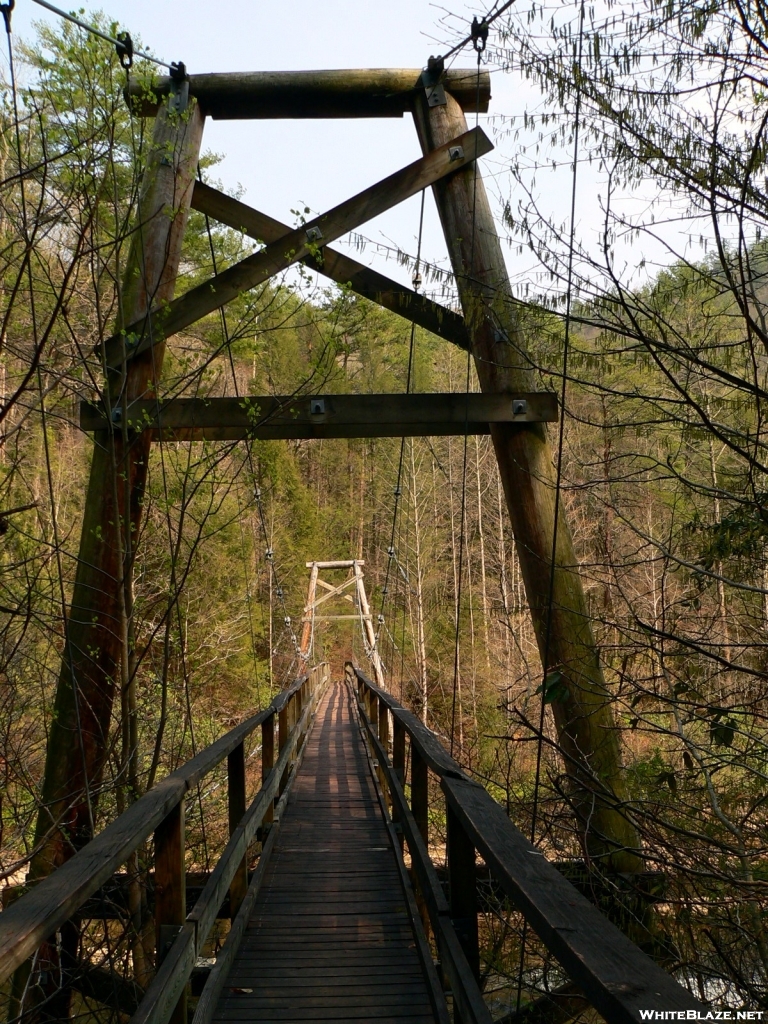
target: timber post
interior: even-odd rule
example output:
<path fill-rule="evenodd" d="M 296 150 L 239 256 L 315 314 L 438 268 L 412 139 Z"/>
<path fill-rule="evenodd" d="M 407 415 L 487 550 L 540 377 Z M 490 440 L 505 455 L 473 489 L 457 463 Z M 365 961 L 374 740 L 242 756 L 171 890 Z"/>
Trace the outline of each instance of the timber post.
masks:
<path fill-rule="evenodd" d="M 35 841 L 37 851 L 30 863 L 28 881 L 37 881 L 61 865 L 91 838 L 94 812 L 107 753 L 113 704 L 118 685 L 131 685 L 121 672 L 128 657 L 125 595 L 132 571 L 134 538 L 138 535 L 151 442 L 140 434 L 132 438 L 112 430 L 98 432 L 95 437 L 72 600 L 67 619 L 64 649 L 51 722 Z M 181 115 L 163 104 L 157 114 L 151 148 L 144 173 L 135 225 L 123 281 L 120 324 L 130 323 L 173 296 L 199 155 L 204 118 L 195 101 Z M 121 372 L 110 374 L 104 395 L 113 411 L 140 397 L 151 397 L 162 368 L 164 348 L 161 342 L 148 352 L 124 364 Z M 69 991 L 64 986 L 43 1010 L 46 1019 L 62 1019 L 68 1015 Z M 26 986 L 24 978 L 15 978 L 10 1013 L 19 1012 L 17 998 Z"/>
<path fill-rule="evenodd" d="M 639 836 L 633 822 L 620 807 L 626 803 L 618 736 L 593 634 L 570 530 L 561 506 L 558 518 L 551 623 L 549 618 L 549 586 L 555 530 L 555 477 L 552 452 L 543 423 L 520 426 L 493 424 L 491 432 L 539 648 L 546 673 L 560 672 L 568 695 L 551 703 L 585 853 L 590 860 L 625 873 L 643 870 Z M 477 163 L 432 185 L 462 305 L 479 382 L 484 393 L 533 390 L 533 374 L 517 316 L 501 247 Z M 415 97 L 413 113 L 420 144 L 426 153 L 466 132 L 465 114 L 457 100 L 446 91 L 444 103 L 429 106 L 424 91 Z"/>

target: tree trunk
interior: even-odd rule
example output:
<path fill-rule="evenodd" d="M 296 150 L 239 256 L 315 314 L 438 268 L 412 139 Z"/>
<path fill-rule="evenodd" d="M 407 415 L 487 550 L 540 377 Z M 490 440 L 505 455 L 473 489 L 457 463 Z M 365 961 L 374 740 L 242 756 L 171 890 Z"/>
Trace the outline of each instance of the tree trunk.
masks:
<path fill-rule="evenodd" d="M 492 435 L 538 643 L 546 673 L 559 670 L 567 687 L 567 696 L 552 705 L 585 853 L 590 858 L 625 872 L 643 870 L 637 828 L 620 808 L 625 802 L 619 741 L 592 631 L 571 536 L 561 505 L 558 523 L 551 622 L 548 643 L 549 587 L 555 524 L 555 478 L 552 453 L 543 423 L 526 426 L 492 425 Z M 476 166 L 467 168 L 432 186 L 470 335 L 477 373 L 483 392 L 534 391 L 534 376 L 525 352 L 525 341 L 515 314 L 510 284 L 482 178 Z M 457 101 L 448 93 L 446 104 L 428 107 L 425 95 L 415 98 L 414 117 L 423 152 L 427 152 L 467 131 L 466 120 Z"/>
<path fill-rule="evenodd" d="M 132 438 L 102 431 L 95 438 L 72 601 L 67 621 L 64 650 L 52 717 L 35 841 L 40 847 L 30 863 L 29 881 L 39 880 L 64 862 L 92 837 L 95 811 L 107 753 L 116 682 L 123 673 L 125 630 L 124 586 L 132 571 L 133 539 L 138 535 L 151 441 L 146 433 Z M 124 278 L 120 321 L 129 324 L 173 295 L 201 140 L 204 117 L 194 102 L 184 115 L 170 113 L 164 106 L 156 119 L 153 141 L 144 174 L 137 216 Z M 140 397 L 151 397 L 162 367 L 165 346 L 161 343 L 127 364 L 126 372 L 109 383 L 109 398 L 112 409 Z M 47 1019 L 67 1019 L 69 1008 L 68 986 L 57 978 L 51 984 L 62 993 L 48 1001 L 43 1012 Z M 74 950 L 68 950 L 62 960 L 74 958 Z"/>

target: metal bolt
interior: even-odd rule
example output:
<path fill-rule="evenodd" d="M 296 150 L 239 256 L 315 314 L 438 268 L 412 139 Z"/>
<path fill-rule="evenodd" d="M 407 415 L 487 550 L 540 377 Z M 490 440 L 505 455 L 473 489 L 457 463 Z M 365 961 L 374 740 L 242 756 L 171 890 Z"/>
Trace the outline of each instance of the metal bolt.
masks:
<path fill-rule="evenodd" d="M 323 239 L 323 235 L 321 229 L 316 225 L 306 229 L 306 238 L 309 243 L 316 243 Z"/>
<path fill-rule="evenodd" d="M 513 406 L 512 410 L 514 416 L 521 416 L 527 413 L 527 400 L 513 400 Z"/>
<path fill-rule="evenodd" d="M 449 158 L 451 162 L 463 160 L 464 156 L 464 150 L 462 146 L 454 146 L 449 148 Z"/>

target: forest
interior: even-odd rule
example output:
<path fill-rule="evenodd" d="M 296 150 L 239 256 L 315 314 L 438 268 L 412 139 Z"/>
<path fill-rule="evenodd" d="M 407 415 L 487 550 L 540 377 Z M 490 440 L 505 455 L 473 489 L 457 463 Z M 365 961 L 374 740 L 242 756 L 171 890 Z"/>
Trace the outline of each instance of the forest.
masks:
<path fill-rule="evenodd" d="M 492 439 L 486 436 L 169 443 L 153 445 L 137 523 L 122 554 L 121 649 L 100 774 L 88 794 L 91 836 L 196 752 L 261 708 L 304 670 L 298 642 L 311 559 L 362 559 L 388 689 L 443 739 L 463 768 L 486 787 L 515 823 L 622 928 L 703 1002 L 736 1009 L 768 1007 L 768 705 L 768 557 L 766 240 L 768 12 L 762 3 L 617 3 L 600 8 L 516 6 L 494 24 L 483 58 L 495 73 L 520 75 L 540 90 L 541 103 L 525 122 L 500 232 L 509 249 L 527 248 L 539 267 L 535 278 L 516 288 L 511 310 L 526 346 L 516 354 L 540 390 L 557 393 L 562 423 L 548 425 L 560 511 L 568 523 L 605 686 L 607 715 L 620 752 L 622 808 L 642 847 L 642 883 L 592 864 L 555 715 L 568 683 L 542 656 Z M 153 123 L 132 114 L 123 95 L 127 74 L 105 42 L 65 23 L 14 43 L 14 81 L 4 80 L 0 116 L 0 879 L 4 906 L 36 876 L 50 836 L 42 792 L 53 735 L 94 440 L 78 426 L 80 402 L 98 400 L 106 379 L 98 348 L 122 316 L 125 267 Z M 253 289 L 172 339 L 162 367 L 161 395 L 191 397 L 480 391 L 478 372 L 465 351 L 302 267 Z M 484 904 L 482 982 L 492 1010 L 509 991 L 565 982 L 530 935 L 518 916 L 487 891 Z M 542 215 L 529 169 L 554 154 L 604 173 L 600 246 L 589 248 L 568 225 Z M 177 295 L 255 251 L 253 240 L 192 210 L 184 236 Z M 96 921 L 82 942 L 92 963 L 147 980 L 140 912 L 119 932 Z M 213 784 L 189 803 L 187 871 L 203 871 L 226 830 L 226 812 Z M 328 662 L 339 675 L 348 660 L 369 671 L 370 648 L 358 620 L 317 626 L 309 663 Z M 445 270 L 402 250 L 393 258 L 422 279 L 424 292 L 458 309 L 456 284 Z M 78 994 L 72 1015 L 88 1021 L 127 1020 L 126 1014 Z M 432 815 L 429 845 L 438 860 L 445 848 L 445 820 Z M 205 152 L 196 173 L 217 186 L 217 155 Z M 499 118 L 488 134 L 521 132 L 520 113 Z M 627 271 L 626 248 L 650 254 L 640 274 Z M 117 470 L 102 486 L 117 493 L 124 483 Z M 150 77 L 153 69 L 138 59 L 132 72 Z M 114 36 L 119 27 L 99 17 L 100 30 Z M 11 997 L 11 1019 L 28 1019 Z"/>

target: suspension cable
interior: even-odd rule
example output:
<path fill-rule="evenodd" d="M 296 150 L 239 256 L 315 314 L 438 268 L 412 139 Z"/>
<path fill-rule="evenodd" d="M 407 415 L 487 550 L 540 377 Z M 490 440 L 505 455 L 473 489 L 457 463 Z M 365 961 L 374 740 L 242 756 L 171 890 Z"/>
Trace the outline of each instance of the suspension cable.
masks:
<path fill-rule="evenodd" d="M 173 73 L 178 71 L 179 64 L 167 63 L 145 52 L 134 49 L 127 33 L 122 33 L 117 37 L 110 36 L 91 25 L 56 7 L 47 0 L 32 0 L 37 4 L 95 36 L 113 45 L 116 49 L 119 55 L 127 51 L 128 44 L 130 47 L 130 55 L 139 57 L 155 64 L 166 68 Z"/>
<path fill-rule="evenodd" d="M 463 448 L 458 577 L 456 587 L 454 654 L 454 668 L 452 688 L 450 745 L 450 754 L 454 753 L 457 698 L 460 682 L 460 640 L 461 606 L 463 586 L 463 563 L 465 543 L 466 517 L 466 488 L 468 453 L 468 427 L 472 356 L 472 345 L 467 348 L 465 384 L 465 414 Z M 473 25 L 473 34 L 469 37 L 473 40 L 477 56 L 475 128 L 479 127 L 480 68 L 487 37 L 487 28 L 483 36 L 477 34 L 475 22 Z M 474 274 L 476 235 L 476 217 L 478 174 L 477 161 L 473 165 L 473 187 L 471 237 L 470 271 Z M 460 722 L 460 730 L 463 736 L 463 727 Z M 460 758 L 464 752 L 460 750 Z"/>
<path fill-rule="evenodd" d="M 462 40 L 444 54 L 442 56 L 443 61 L 465 47 L 468 43 L 472 42 L 479 53 L 484 52 L 490 25 L 517 1 L 509 0 L 500 9 L 496 10 L 497 3 L 485 17 L 479 20 L 475 16 L 470 33 Z M 479 40 L 481 49 L 477 47 Z"/>
<path fill-rule="evenodd" d="M 385 580 L 382 590 L 380 608 L 378 617 L 373 649 L 377 648 L 380 631 L 385 622 L 384 609 L 389 590 L 389 583 L 393 562 L 396 558 L 395 540 L 398 518 L 398 513 L 402 491 L 402 479 L 405 444 L 404 436 L 401 440 L 398 467 L 397 480 L 394 492 L 395 499 Z M 416 259 L 412 282 L 414 291 L 418 292 L 422 286 L 421 263 L 421 255 L 426 192 L 422 189 L 420 209 Z M 412 385 L 413 365 L 415 346 L 415 322 L 411 321 L 409 352 L 406 380 L 406 394 L 410 393 Z M 387 634 L 392 636 L 387 628 Z M 394 655 L 391 663 L 394 664 Z"/>
<path fill-rule="evenodd" d="M 573 290 L 573 262 L 575 243 L 575 226 L 581 105 L 582 90 L 581 83 L 585 6 L 584 0 L 580 0 L 579 30 L 576 69 L 576 102 L 574 116 L 574 129 L 569 240 L 567 272 L 566 305 L 560 402 L 561 413 L 558 428 L 558 441 L 556 467 L 554 517 L 547 604 L 547 616 L 542 661 L 541 699 L 539 713 L 534 787 L 530 836 L 531 845 L 535 845 L 539 807 L 545 713 L 548 701 L 549 657 L 551 642 L 559 517 L 561 501 L 565 418 L 571 326 L 571 318 Z M 520 1011 L 524 962 L 528 927 L 526 918 L 523 923 L 518 978 L 516 1012 Z"/>

